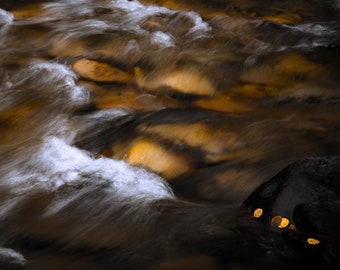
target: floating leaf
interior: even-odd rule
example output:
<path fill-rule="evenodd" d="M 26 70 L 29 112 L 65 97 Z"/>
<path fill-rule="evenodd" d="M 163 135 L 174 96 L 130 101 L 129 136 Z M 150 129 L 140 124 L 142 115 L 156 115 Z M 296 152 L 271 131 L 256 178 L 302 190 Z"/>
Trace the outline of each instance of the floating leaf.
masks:
<path fill-rule="evenodd" d="M 263 209 L 262 208 L 258 208 L 254 210 L 253 215 L 256 219 L 257 218 L 261 217 L 263 213 Z"/>

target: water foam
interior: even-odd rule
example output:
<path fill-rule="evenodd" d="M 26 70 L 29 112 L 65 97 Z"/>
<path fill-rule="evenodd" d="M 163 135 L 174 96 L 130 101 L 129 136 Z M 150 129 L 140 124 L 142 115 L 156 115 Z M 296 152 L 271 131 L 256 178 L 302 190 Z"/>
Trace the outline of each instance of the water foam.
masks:
<path fill-rule="evenodd" d="M 58 23 L 55 29 L 58 35 L 62 35 L 61 39 L 65 41 L 86 35 L 95 34 L 101 34 L 114 31 L 121 31 L 149 37 L 151 44 L 164 48 L 174 46 L 173 38 L 167 34 L 162 32 L 150 33 L 141 27 L 142 22 L 153 15 L 165 14 L 170 15 L 175 14 L 177 11 L 166 8 L 153 5 L 144 5 L 138 1 L 114 0 L 99 4 L 89 3 L 88 7 L 80 7 L 78 3 L 69 3 L 69 1 L 63 1 L 56 3 L 48 3 L 43 6 L 51 16 L 57 19 L 65 19 L 64 23 Z M 194 40 L 200 38 L 210 36 L 211 28 L 208 23 L 204 22 L 200 15 L 191 11 L 189 12 L 181 11 L 194 22 L 194 26 L 187 32 L 187 37 Z M 100 7 L 108 9 L 112 11 L 111 15 L 104 16 L 99 20 L 93 17 L 95 9 Z M 75 20 L 70 24 L 67 20 L 71 17 L 79 17 L 79 20 Z"/>
<path fill-rule="evenodd" d="M 0 9 L 0 25 L 8 25 L 12 24 L 12 23 L 14 19 L 14 18 L 13 14 L 2 9 Z"/>
<path fill-rule="evenodd" d="M 92 181 L 95 183 L 109 183 L 116 193 L 118 198 L 130 198 L 135 199 L 152 200 L 166 198 L 173 198 L 173 193 L 166 183 L 159 177 L 141 168 L 131 166 L 122 161 L 118 161 L 103 157 L 98 158 L 94 157 L 88 152 L 69 145 L 61 139 L 54 137 L 47 137 L 44 141 L 39 150 L 30 159 L 27 164 L 20 169 L 10 173 L 6 178 L 9 184 L 12 186 L 27 182 L 34 182 L 34 184 L 47 184 L 52 190 L 65 184 L 77 181 Z"/>
<path fill-rule="evenodd" d="M 13 14 L 2 9 L 0 9 L 0 38 L 3 39 L 3 37 L 7 32 L 10 26 L 12 25 L 14 18 Z M 0 45 L 2 45 L 1 42 Z"/>
<path fill-rule="evenodd" d="M 102 120 L 112 120 L 125 116 L 129 114 L 129 112 L 123 109 L 102 109 L 102 110 L 94 112 L 94 113 L 88 115 L 88 119 L 89 118 L 93 120 L 95 119 Z"/>
<path fill-rule="evenodd" d="M 54 86 L 52 91 L 58 91 L 66 94 L 68 99 L 74 104 L 87 104 L 90 100 L 90 95 L 88 91 L 81 87 L 77 86 L 75 81 L 78 77 L 69 67 L 63 64 L 52 62 L 32 62 L 28 68 L 28 69 L 31 74 L 31 76 L 39 78 L 42 74 L 44 76 L 40 79 L 43 79 L 45 83 L 51 84 Z"/>
<path fill-rule="evenodd" d="M 155 5 L 147 6 L 143 6 L 140 2 L 136 1 L 129 1 L 120 0 L 111 2 L 115 5 L 123 9 L 129 13 L 130 21 L 133 17 L 132 23 L 132 27 L 145 19 L 150 16 L 163 13 L 171 15 L 177 12 L 164 7 L 154 6 Z M 194 22 L 194 26 L 189 30 L 188 34 L 191 38 L 195 39 L 204 37 L 208 37 L 210 34 L 211 28 L 208 23 L 204 22 L 202 18 L 198 13 L 191 11 L 188 12 L 184 11 L 182 12 L 187 16 Z M 152 39 L 157 42 L 158 40 L 160 46 L 173 46 L 173 42 L 170 42 L 171 37 L 165 37 L 164 32 L 163 35 L 157 32 L 156 38 Z M 139 27 L 134 29 L 141 31 Z"/>
<path fill-rule="evenodd" d="M 317 37 L 331 37 L 337 34 L 337 31 L 333 29 L 328 25 L 323 25 L 319 23 L 304 23 L 306 24 L 301 24 L 294 26 L 289 26 L 289 28 L 294 29 L 301 32 L 311 34 Z"/>
<path fill-rule="evenodd" d="M 192 12 L 186 12 L 186 13 L 194 22 L 194 27 L 191 28 L 189 32 L 189 34 L 194 34 L 194 38 L 197 39 L 195 38 L 209 37 L 212 29 L 209 25 L 209 24 L 203 21 L 202 17 L 198 14 L 194 12 L 190 11 Z"/>
<path fill-rule="evenodd" d="M 175 45 L 173 42 L 173 38 L 169 35 L 160 31 L 155 31 L 157 32 L 152 33 L 151 38 L 151 43 L 155 45 L 158 45 L 162 47 L 174 47 Z"/>
<path fill-rule="evenodd" d="M 17 252 L 12 249 L 0 247 L 0 258 L 1 258 L 5 257 L 7 261 L 9 261 L 13 263 L 15 262 L 18 265 L 24 265 L 26 262 L 25 257 L 24 259 L 23 255 L 18 252 Z"/>

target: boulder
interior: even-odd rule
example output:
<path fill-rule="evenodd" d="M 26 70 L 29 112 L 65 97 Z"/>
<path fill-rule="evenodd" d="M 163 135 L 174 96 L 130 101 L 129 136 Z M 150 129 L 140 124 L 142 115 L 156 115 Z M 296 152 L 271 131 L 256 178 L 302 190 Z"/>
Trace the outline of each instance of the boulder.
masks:
<path fill-rule="evenodd" d="M 164 148 L 157 143 L 152 141 L 145 138 L 139 138 L 134 141 L 129 149 L 125 160 L 131 165 L 137 166 L 141 166 L 164 177 L 167 180 L 169 180 L 187 172 L 190 170 L 190 165 L 188 161 L 183 157 Z"/>
<path fill-rule="evenodd" d="M 328 157 L 314 157 L 296 161 L 284 169 L 274 177 L 256 189 L 243 204 L 253 215 L 256 218 L 266 226 L 270 227 L 275 230 L 282 230 L 282 235 L 289 246 L 302 253 L 314 257 L 320 257 L 329 265 L 331 269 L 340 267 L 340 181 L 340 156 L 330 156 Z M 285 219 L 285 226 L 281 226 L 282 219 Z"/>
<path fill-rule="evenodd" d="M 112 83 L 117 82 L 121 83 L 126 82 L 130 79 L 130 75 L 128 73 L 106 63 L 100 62 L 94 60 L 84 59 L 80 59 L 73 64 L 72 68 L 75 73 L 84 78 L 98 82 L 103 82 Z"/>
<path fill-rule="evenodd" d="M 186 95 L 209 96 L 213 95 L 216 90 L 214 85 L 206 75 L 199 71 L 195 69 L 187 68 L 180 68 L 172 70 L 168 70 L 148 75 L 144 74 L 142 70 L 136 66 L 135 71 L 136 82 L 138 86 L 152 92 L 162 92 L 163 90 L 180 93 Z"/>

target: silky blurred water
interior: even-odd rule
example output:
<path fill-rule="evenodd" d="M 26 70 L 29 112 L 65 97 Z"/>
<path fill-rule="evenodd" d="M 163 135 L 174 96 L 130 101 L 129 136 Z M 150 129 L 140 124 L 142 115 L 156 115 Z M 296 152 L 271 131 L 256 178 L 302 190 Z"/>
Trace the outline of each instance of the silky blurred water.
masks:
<path fill-rule="evenodd" d="M 230 1 L 129 1 L 125 0 L 97 1 L 0 1 L 0 186 L 14 190 L 12 194 L 24 194 L 39 185 L 51 191 L 81 178 L 98 178 L 114 188 L 118 200 L 148 201 L 178 197 L 201 202 L 241 203 L 257 187 L 292 161 L 305 157 L 339 154 L 340 150 L 340 56 L 340 11 L 338 1 Z M 107 81 L 86 76 L 76 69 L 75 63 L 83 59 L 104 63 L 118 70 L 121 77 Z M 16 207 L 15 197 L 2 201 L 1 212 L 4 216 Z M 51 205 L 47 212 L 64 207 L 63 201 Z"/>

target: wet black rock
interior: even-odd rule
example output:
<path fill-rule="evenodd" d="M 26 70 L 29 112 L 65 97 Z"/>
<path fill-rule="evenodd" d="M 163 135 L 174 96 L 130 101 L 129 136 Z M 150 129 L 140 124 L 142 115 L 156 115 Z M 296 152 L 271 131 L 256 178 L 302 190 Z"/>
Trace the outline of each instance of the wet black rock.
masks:
<path fill-rule="evenodd" d="M 333 269 L 340 267 L 340 164 L 340 156 L 331 156 L 327 157 L 316 157 L 304 159 L 293 163 L 285 168 L 278 174 L 255 190 L 243 204 L 260 222 L 274 230 L 282 230 L 282 234 L 287 244 L 297 251 L 308 256 L 318 257 L 325 261 L 326 265 Z"/>

